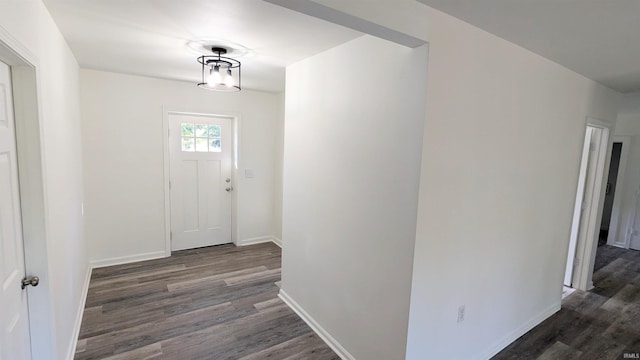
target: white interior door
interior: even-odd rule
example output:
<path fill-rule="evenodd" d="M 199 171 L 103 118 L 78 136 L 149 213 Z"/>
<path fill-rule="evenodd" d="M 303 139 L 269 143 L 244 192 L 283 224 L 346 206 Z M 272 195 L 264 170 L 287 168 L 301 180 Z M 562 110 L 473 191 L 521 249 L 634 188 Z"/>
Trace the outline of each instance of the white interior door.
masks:
<path fill-rule="evenodd" d="M 231 242 L 231 193 L 233 189 L 231 177 L 233 143 L 230 118 L 169 114 L 171 218 L 171 250 L 178 250 L 222 244 Z"/>
<path fill-rule="evenodd" d="M 7 65 L 0 62 L 0 287 L 0 324 L 2 331 L 2 335 L 0 339 L 0 359 L 30 359 L 30 340 L 27 297 L 27 291 L 21 288 L 21 282 L 25 276 L 24 253 L 19 196 L 14 118 L 13 116 L 10 71 Z"/>

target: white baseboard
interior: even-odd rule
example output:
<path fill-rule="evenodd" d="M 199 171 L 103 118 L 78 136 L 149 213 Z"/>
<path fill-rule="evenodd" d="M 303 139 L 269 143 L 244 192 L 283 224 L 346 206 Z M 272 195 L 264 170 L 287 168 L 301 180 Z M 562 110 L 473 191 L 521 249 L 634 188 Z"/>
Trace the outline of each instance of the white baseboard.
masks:
<path fill-rule="evenodd" d="M 158 251 L 154 252 L 118 257 L 99 260 L 92 260 L 90 265 L 94 268 L 98 268 L 129 263 L 134 262 L 149 260 L 167 257 L 165 251 Z"/>
<path fill-rule="evenodd" d="M 282 248 L 282 240 L 274 236 L 273 235 L 272 240 L 273 243 L 281 248 Z"/>
<path fill-rule="evenodd" d="M 489 359 L 494 356 L 510 344 L 542 322 L 560 310 L 561 306 L 561 302 L 551 306 L 532 318 L 527 322 L 506 336 L 486 352 L 484 356 L 478 357 L 481 359 Z"/>
<path fill-rule="evenodd" d="M 262 243 L 271 242 L 273 237 L 269 236 L 261 236 L 263 237 L 258 237 L 238 240 L 238 241 L 235 246 L 244 246 L 258 244 Z"/>
<path fill-rule="evenodd" d="M 321 326 L 298 304 L 281 289 L 278 295 L 281 300 L 286 304 L 311 327 L 312 330 L 343 360 L 355 360 L 355 357 L 352 355 L 334 338 Z"/>
<path fill-rule="evenodd" d="M 589 291 L 594 289 L 594 285 L 592 279 L 587 285 L 587 289 L 585 290 Z"/>
<path fill-rule="evenodd" d="M 73 360 L 75 357 L 75 353 L 76 349 L 81 326 L 89 287 L 92 271 L 92 267 L 91 264 L 88 268 L 83 287 L 80 304 L 77 312 L 73 330 L 72 333 L 73 336 L 70 343 L 67 354 L 66 359 Z"/>
<path fill-rule="evenodd" d="M 274 236 L 265 236 L 261 237 L 258 237 L 246 239 L 238 240 L 236 244 L 236 246 L 244 246 L 258 244 L 263 243 L 272 242 L 278 246 L 281 247 L 282 241 Z"/>

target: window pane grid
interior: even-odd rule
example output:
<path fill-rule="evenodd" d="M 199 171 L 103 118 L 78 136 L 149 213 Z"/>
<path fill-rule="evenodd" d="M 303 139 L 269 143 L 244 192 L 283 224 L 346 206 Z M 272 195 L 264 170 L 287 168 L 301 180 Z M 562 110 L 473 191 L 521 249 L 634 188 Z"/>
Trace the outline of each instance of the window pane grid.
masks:
<path fill-rule="evenodd" d="M 181 123 L 181 145 L 182 151 L 191 152 L 221 152 L 221 127 L 218 125 L 212 125 L 192 123 Z"/>

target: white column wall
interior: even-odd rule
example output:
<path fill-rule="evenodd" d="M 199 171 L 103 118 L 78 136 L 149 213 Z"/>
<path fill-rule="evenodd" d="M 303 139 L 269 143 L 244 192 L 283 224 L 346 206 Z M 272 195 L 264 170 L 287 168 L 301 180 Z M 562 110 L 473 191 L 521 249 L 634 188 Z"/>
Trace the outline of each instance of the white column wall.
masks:
<path fill-rule="evenodd" d="M 430 50 L 427 107 L 413 276 L 407 359 L 487 359 L 559 309 L 583 141 L 587 115 L 614 124 L 616 117 L 618 94 L 557 64 L 445 14 L 429 9 L 428 15 Z M 465 320 L 458 323 L 458 308 L 465 305 Z"/>
<path fill-rule="evenodd" d="M 410 49 L 369 36 L 365 36 L 287 67 L 285 130 L 282 292 L 353 356 L 358 359 L 403 359 L 405 350 L 414 238 L 424 109 L 427 48 Z"/>

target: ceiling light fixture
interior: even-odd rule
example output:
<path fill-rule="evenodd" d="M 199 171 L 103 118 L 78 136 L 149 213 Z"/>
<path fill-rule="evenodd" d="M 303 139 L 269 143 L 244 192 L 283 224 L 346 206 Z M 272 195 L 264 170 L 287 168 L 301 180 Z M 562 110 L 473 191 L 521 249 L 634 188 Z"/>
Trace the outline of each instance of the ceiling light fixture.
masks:
<path fill-rule="evenodd" d="M 198 62 L 202 65 L 201 74 L 201 82 L 197 84 L 199 87 L 213 91 L 230 92 L 241 91 L 241 63 L 234 59 L 222 56 L 228 52 L 227 48 L 213 46 L 210 50 L 216 55 L 205 55 L 197 58 Z"/>

